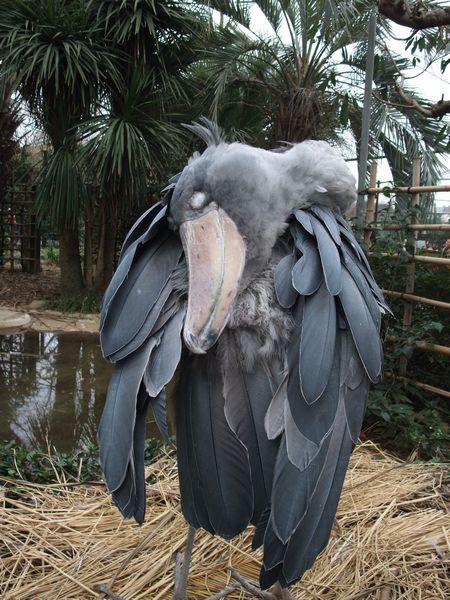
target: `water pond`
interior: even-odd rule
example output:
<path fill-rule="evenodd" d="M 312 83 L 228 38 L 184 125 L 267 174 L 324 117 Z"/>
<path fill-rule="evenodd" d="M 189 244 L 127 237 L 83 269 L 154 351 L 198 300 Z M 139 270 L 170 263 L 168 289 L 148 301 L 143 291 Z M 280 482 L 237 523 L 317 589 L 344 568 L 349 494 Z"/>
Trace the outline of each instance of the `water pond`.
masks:
<path fill-rule="evenodd" d="M 45 449 L 53 447 L 60 451 L 69 452 L 95 440 L 98 424 L 106 396 L 107 385 L 112 369 L 111 365 L 102 358 L 98 334 L 37 332 L 32 332 L 0 335 L 0 439 L 14 439 L 27 447 Z"/>

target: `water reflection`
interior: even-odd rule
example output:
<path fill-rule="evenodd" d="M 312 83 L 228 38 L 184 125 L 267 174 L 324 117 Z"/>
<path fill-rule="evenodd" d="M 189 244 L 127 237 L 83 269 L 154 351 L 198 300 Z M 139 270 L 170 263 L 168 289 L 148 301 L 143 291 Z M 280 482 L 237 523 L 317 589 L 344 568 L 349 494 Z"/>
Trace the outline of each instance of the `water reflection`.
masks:
<path fill-rule="evenodd" d="M 103 408 L 111 367 L 102 357 L 98 336 L 94 334 L 37 332 L 25 333 L 0 336 L 0 439 L 15 438 L 18 442 L 29 447 L 46 449 L 48 444 L 62 451 L 70 451 L 95 440 L 98 422 Z"/>

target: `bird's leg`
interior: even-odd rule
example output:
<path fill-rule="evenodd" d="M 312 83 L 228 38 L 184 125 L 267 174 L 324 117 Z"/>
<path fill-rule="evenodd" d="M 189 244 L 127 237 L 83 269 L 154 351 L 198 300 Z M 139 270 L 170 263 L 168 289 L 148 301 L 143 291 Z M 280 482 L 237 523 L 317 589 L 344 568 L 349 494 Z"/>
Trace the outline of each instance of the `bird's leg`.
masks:
<path fill-rule="evenodd" d="M 232 578 L 236 580 L 245 591 L 262 600 L 295 600 L 294 598 L 287 589 L 283 589 L 278 583 L 275 584 L 273 592 L 261 590 L 257 583 L 251 580 L 245 578 L 236 571 L 233 567 L 229 567 Z"/>
<path fill-rule="evenodd" d="M 174 581 L 174 593 L 171 600 L 188 600 L 187 595 L 187 584 L 192 553 L 196 530 L 193 526 L 189 526 L 183 558 L 180 551 L 176 554 Z"/>

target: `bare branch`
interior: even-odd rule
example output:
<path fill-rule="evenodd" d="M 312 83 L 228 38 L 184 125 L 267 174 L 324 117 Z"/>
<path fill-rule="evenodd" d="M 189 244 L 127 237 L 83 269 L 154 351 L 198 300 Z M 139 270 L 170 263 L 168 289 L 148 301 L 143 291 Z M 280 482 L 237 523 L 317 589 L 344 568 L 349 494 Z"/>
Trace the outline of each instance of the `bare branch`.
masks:
<path fill-rule="evenodd" d="M 436 103 L 431 105 L 427 108 L 419 104 L 415 98 L 403 90 L 404 76 L 401 75 L 401 83 L 395 86 L 398 93 L 407 107 L 414 109 L 427 118 L 434 118 L 441 119 L 445 114 L 450 113 L 450 101 L 442 99 Z"/>
<path fill-rule="evenodd" d="M 220 600 L 225 597 L 229 595 L 235 591 L 239 590 L 240 586 L 239 584 L 232 584 L 227 586 L 222 590 L 213 596 L 211 596 L 206 600 Z"/>
<path fill-rule="evenodd" d="M 272 593 L 264 591 L 259 588 L 252 582 L 242 577 L 232 566 L 228 567 L 232 577 L 239 583 L 242 588 L 252 594 L 256 597 L 262 600 L 277 600 Z"/>
<path fill-rule="evenodd" d="M 435 27 L 450 25 L 450 7 L 428 6 L 419 1 L 411 4 L 405 0 L 378 0 L 378 6 L 379 12 L 391 20 L 403 26 L 418 30 Z"/>

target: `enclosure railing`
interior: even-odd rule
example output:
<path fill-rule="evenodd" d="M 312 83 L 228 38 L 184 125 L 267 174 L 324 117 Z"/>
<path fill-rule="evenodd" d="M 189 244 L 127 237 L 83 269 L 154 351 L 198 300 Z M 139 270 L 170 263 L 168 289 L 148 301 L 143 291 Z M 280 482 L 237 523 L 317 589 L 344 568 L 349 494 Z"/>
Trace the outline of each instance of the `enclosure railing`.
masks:
<path fill-rule="evenodd" d="M 37 273 L 41 270 L 40 253 L 41 239 L 36 214 L 34 210 L 34 202 L 35 190 L 33 186 L 15 184 L 12 180 L 0 198 L 0 266 L 6 267 L 7 263 L 13 272 L 16 266 L 21 266 L 22 270 L 29 273 Z"/>
<path fill-rule="evenodd" d="M 420 159 L 415 159 L 413 163 L 412 185 L 408 187 L 380 187 L 376 185 L 377 163 L 372 163 L 370 167 L 370 175 L 369 188 L 359 193 L 367 194 L 366 223 L 364 230 L 364 241 L 369 249 L 373 231 L 382 230 L 392 231 L 401 230 L 407 230 L 411 237 L 407 242 L 408 254 L 402 254 L 382 254 L 386 259 L 393 260 L 406 259 L 407 280 L 404 292 L 383 289 L 383 293 L 389 297 L 399 298 L 404 301 L 403 324 L 403 331 L 407 332 L 412 325 L 413 307 L 414 303 L 430 305 L 443 310 L 450 310 L 450 302 L 445 302 L 431 298 L 419 296 L 415 294 L 416 263 L 421 262 L 450 268 L 450 258 L 418 255 L 416 243 L 418 231 L 450 231 L 450 223 L 417 223 L 415 207 L 419 204 L 420 194 L 430 192 L 436 193 L 450 191 L 450 185 L 420 186 Z M 378 193 L 389 194 L 402 193 L 411 194 L 409 203 L 410 211 L 409 223 L 384 223 L 376 222 L 375 209 Z M 450 391 L 435 387 L 406 377 L 407 367 L 407 356 L 402 356 L 399 361 L 397 378 L 414 386 L 445 397 L 450 398 Z M 445 355 L 450 355 L 450 347 L 436 344 L 431 344 L 424 341 L 415 341 L 414 346 L 426 352 L 435 352 Z M 388 336 L 386 341 L 393 343 L 398 341 L 394 336 Z"/>

